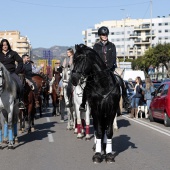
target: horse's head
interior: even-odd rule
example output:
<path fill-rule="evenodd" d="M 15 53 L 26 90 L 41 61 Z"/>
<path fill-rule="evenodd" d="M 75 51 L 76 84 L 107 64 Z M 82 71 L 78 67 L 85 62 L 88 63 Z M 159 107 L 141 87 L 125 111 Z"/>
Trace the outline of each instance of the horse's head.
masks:
<path fill-rule="evenodd" d="M 89 75 L 91 73 L 92 65 L 92 58 L 90 58 L 89 53 L 89 49 L 91 49 L 83 44 L 79 44 L 81 45 L 75 45 L 75 49 L 76 49 L 73 59 L 73 64 L 74 66 L 72 71 L 71 80 L 73 85 L 76 86 L 77 86 L 77 83 L 78 85 L 80 79 L 82 78 L 80 77 L 85 77 Z"/>

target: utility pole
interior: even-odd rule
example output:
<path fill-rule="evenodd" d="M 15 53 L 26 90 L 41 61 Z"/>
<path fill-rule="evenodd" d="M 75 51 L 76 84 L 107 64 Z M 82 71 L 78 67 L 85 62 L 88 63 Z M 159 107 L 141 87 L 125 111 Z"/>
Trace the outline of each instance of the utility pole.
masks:
<path fill-rule="evenodd" d="M 151 45 L 150 45 L 152 49 L 152 0 L 150 0 L 150 24 L 151 32 L 150 30 L 151 34 L 151 40 L 150 41 Z"/>
<path fill-rule="evenodd" d="M 125 16 L 123 17 L 124 23 L 124 58 L 123 62 L 125 62 Z M 125 9 L 121 9 L 119 10 L 125 11 Z M 124 12 L 124 14 L 125 14 L 125 13 Z"/>

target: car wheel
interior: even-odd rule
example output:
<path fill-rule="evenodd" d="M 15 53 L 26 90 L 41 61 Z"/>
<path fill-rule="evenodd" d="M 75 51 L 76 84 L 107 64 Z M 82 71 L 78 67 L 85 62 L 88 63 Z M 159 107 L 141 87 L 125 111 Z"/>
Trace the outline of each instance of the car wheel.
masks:
<path fill-rule="evenodd" d="M 164 124 L 166 127 L 170 127 L 170 119 L 167 114 L 168 113 L 164 113 Z"/>
<path fill-rule="evenodd" d="M 150 121 L 150 122 L 154 122 L 154 119 L 152 115 L 151 109 L 149 109 L 149 117 L 148 117 Z"/>

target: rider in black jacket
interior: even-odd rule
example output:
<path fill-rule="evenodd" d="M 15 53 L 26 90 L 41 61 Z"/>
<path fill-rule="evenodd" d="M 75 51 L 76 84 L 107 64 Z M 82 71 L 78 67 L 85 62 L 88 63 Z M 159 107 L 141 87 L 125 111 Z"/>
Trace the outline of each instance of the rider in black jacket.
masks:
<path fill-rule="evenodd" d="M 109 30 L 107 27 L 103 26 L 101 27 L 100 27 L 98 31 L 98 36 L 99 34 L 100 40 L 97 42 L 96 42 L 93 48 L 99 55 L 103 60 L 108 68 L 110 68 L 110 70 L 114 72 L 116 67 L 117 67 L 116 62 L 116 48 L 114 44 L 108 40 Z M 80 106 L 79 110 L 81 111 L 85 111 L 86 97 L 86 93 L 84 88 L 83 94 L 82 103 Z M 126 90 L 126 88 L 124 87 L 125 90 L 122 90 L 122 96 L 124 101 L 128 107 L 130 107 L 130 103 L 128 101 Z M 118 84 L 119 82 L 120 86 L 124 85 L 123 81 L 120 76 L 117 76 Z"/>
<path fill-rule="evenodd" d="M 19 109 L 25 109 L 25 106 L 23 102 L 23 86 L 21 81 L 18 75 L 18 74 L 22 73 L 23 69 L 23 62 L 22 58 L 18 55 L 18 53 L 12 50 L 11 51 L 11 47 L 7 39 L 3 39 L 0 44 L 0 61 L 6 68 L 10 73 L 12 78 L 16 81 L 19 87 L 19 101 L 20 99 L 19 105 Z M 16 67 L 15 62 L 19 63 L 18 64 L 16 69 Z"/>
<path fill-rule="evenodd" d="M 22 56 L 24 65 L 23 65 L 25 77 L 26 79 L 26 81 L 31 88 L 34 92 L 35 102 L 35 106 L 36 108 L 40 107 L 38 97 L 38 88 L 36 84 L 32 79 L 32 65 L 29 61 L 29 56 L 26 54 L 25 54 Z"/>

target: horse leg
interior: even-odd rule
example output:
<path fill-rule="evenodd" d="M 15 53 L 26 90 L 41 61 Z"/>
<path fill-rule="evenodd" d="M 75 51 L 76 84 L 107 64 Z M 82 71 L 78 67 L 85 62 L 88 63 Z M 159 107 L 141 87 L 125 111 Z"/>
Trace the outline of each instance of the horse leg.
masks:
<path fill-rule="evenodd" d="M 103 135 L 102 132 L 102 119 L 101 115 L 97 114 L 95 110 L 92 111 L 93 115 L 93 119 L 95 119 L 94 124 L 94 128 L 96 131 L 95 130 L 96 134 L 95 132 L 96 139 L 96 143 L 95 154 L 92 159 L 94 163 L 100 163 L 102 162 L 102 158 L 101 151 L 102 151 L 101 146 L 101 140 Z"/>
<path fill-rule="evenodd" d="M 61 120 L 64 120 L 65 108 L 65 102 L 63 97 L 61 101 L 60 99 L 59 106 L 60 104 L 60 108 Z"/>
<path fill-rule="evenodd" d="M 112 141 L 113 133 L 113 129 L 112 125 L 113 127 L 113 122 L 116 115 L 116 111 L 114 111 L 114 114 L 110 114 L 110 116 L 108 115 L 106 122 L 106 138 L 107 136 L 106 142 L 107 140 L 106 145 L 106 155 L 105 159 L 107 163 L 111 163 L 114 162 L 114 156 L 112 152 Z"/>
<path fill-rule="evenodd" d="M 59 116 L 60 115 L 59 108 L 59 104 L 60 102 L 57 98 L 56 103 L 56 109 L 55 113 L 56 111 L 56 116 Z"/>
<path fill-rule="evenodd" d="M 2 144 L 2 124 L 0 119 L 0 149 L 3 149 Z M 1 113 L 0 112 L 0 114 L 1 114 Z"/>
<path fill-rule="evenodd" d="M 34 132 L 35 130 L 34 126 L 34 122 L 36 110 L 33 106 L 31 114 L 31 132 Z"/>
<path fill-rule="evenodd" d="M 67 130 L 70 130 L 71 127 L 70 122 L 70 117 L 71 113 L 70 108 L 67 108 L 67 116 L 68 120 L 67 125 Z"/>
<path fill-rule="evenodd" d="M 39 98 L 39 102 L 40 106 L 39 109 L 40 115 L 40 119 L 42 116 L 42 100 L 40 96 Z"/>
<path fill-rule="evenodd" d="M 90 139 L 90 113 L 89 106 L 88 101 L 86 105 L 87 107 L 85 115 L 87 116 L 85 116 L 86 122 L 86 137 L 85 138 L 88 142 Z"/>
<path fill-rule="evenodd" d="M 117 120 L 117 113 L 114 119 L 113 126 L 113 131 L 118 131 Z"/>
<path fill-rule="evenodd" d="M 33 109 L 33 103 L 30 103 L 28 106 L 28 133 L 32 132 L 31 131 L 31 113 Z"/>
<path fill-rule="evenodd" d="M 4 123 L 4 134 L 3 143 L 7 144 L 8 142 L 8 125 L 6 121 Z"/>
<path fill-rule="evenodd" d="M 77 119 L 77 139 L 82 139 L 83 135 L 82 137 L 81 128 L 81 122 L 82 124 L 81 119 L 80 113 L 81 114 L 79 110 L 79 106 L 76 102 L 75 106 L 75 110 Z"/>

